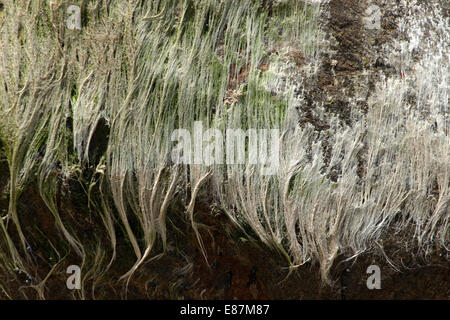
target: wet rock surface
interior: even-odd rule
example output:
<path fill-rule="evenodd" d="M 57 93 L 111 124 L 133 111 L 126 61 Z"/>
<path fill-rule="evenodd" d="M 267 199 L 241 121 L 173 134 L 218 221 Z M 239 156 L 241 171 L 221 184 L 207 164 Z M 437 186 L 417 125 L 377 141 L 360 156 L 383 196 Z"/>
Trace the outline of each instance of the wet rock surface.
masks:
<path fill-rule="evenodd" d="M 117 260 L 107 276 L 109 280 L 96 286 L 94 291 L 86 293 L 88 298 L 107 299 L 125 298 L 130 299 L 335 299 L 450 299 L 450 267 L 445 252 L 437 253 L 425 258 L 416 256 L 413 247 L 408 253 L 403 249 L 400 242 L 386 234 L 384 243 L 387 257 L 376 254 L 367 253 L 347 262 L 344 255 L 338 259 L 332 269 L 332 284 L 325 284 L 321 278 L 319 265 L 308 263 L 291 269 L 286 260 L 272 249 L 264 247 L 250 234 L 246 234 L 234 227 L 225 215 L 219 214 L 213 216 L 204 210 L 209 206 L 200 203 L 196 208 L 198 222 L 203 226 L 200 230 L 207 252 L 207 262 L 200 251 L 196 237 L 189 224 L 181 222 L 182 218 L 176 223 L 180 233 L 174 240 L 169 242 L 167 250 L 164 255 L 139 269 L 126 286 L 124 281 L 117 280 L 134 264 L 134 256 L 127 248 L 119 245 Z M 34 222 L 40 225 L 41 230 L 47 230 L 49 237 L 53 237 L 55 227 L 51 217 L 42 205 L 42 200 L 30 190 L 27 194 L 29 199 L 27 207 L 31 215 L 36 215 Z M 45 295 L 46 299 L 71 299 L 73 292 L 65 288 L 67 276 L 64 272 L 54 272 L 46 282 Z M 24 286 L 34 279 L 18 273 L 15 278 L 9 279 L 10 291 L 15 299 L 38 298 L 36 290 Z M 40 263 L 36 274 L 46 275 L 52 265 L 52 260 L 45 256 L 45 247 L 32 243 L 32 254 Z M 367 270 L 372 264 L 380 267 L 381 289 L 368 289 L 367 282 L 371 274 Z M 66 265 L 77 262 L 77 256 L 68 256 Z M 94 226 L 91 232 L 96 232 Z"/>

